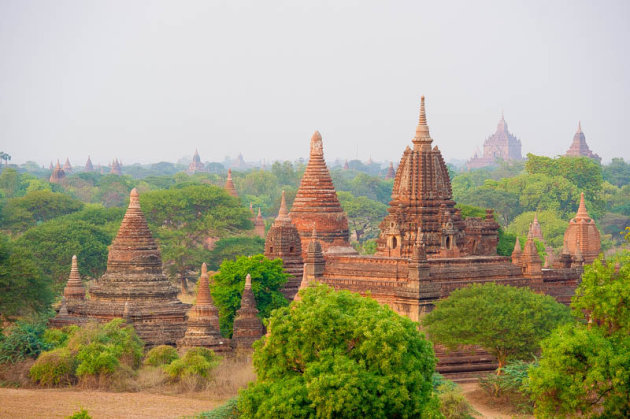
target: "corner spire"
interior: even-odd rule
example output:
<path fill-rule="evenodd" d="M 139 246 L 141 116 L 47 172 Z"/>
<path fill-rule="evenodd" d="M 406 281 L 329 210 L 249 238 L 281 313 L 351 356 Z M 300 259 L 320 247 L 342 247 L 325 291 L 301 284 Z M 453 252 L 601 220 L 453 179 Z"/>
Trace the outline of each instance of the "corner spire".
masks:
<path fill-rule="evenodd" d="M 277 217 L 276 220 L 281 221 L 290 220 L 290 219 L 286 203 L 285 193 L 284 189 L 282 192 L 281 201 L 279 212 Z"/>
<path fill-rule="evenodd" d="M 587 211 L 585 206 L 585 202 L 584 193 L 582 192 L 581 194 L 579 206 L 575 219 L 590 219 L 590 217 Z"/>
<path fill-rule="evenodd" d="M 425 99 L 422 95 L 421 100 L 420 115 L 418 125 L 416 129 L 416 134 L 413 140 L 415 150 L 416 149 L 421 146 L 425 145 L 429 147 L 432 142 L 430 135 L 426 117 L 425 104 Z"/>
<path fill-rule="evenodd" d="M 251 275 L 248 273 L 245 280 L 245 289 L 251 289 L 252 284 Z"/>

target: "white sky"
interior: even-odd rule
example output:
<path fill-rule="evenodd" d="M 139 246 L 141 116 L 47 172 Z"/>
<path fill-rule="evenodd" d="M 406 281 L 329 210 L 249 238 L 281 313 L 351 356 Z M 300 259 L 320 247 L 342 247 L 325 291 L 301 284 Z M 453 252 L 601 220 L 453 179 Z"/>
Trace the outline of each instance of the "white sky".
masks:
<path fill-rule="evenodd" d="M 569 146 L 580 119 L 590 148 L 607 160 L 618 155 L 630 160 L 627 129 L 630 104 L 630 2 L 626 1 L 248 1 L 88 1 L 51 1 L 0 0 L 0 149 L 12 155 L 14 164 L 33 159 L 42 164 L 69 156 L 73 165 L 83 165 L 89 153 L 95 165 L 119 157 L 124 163 L 174 161 L 198 148 L 203 161 L 219 161 L 242 152 L 247 161 L 306 158 L 312 131 L 322 132 L 327 159 L 353 158 L 397 161 L 415 133 L 420 95 L 425 94 L 431 135 L 447 160 L 469 158 L 494 131 L 503 109 L 510 131 L 523 141 L 523 153 L 561 155 Z"/>

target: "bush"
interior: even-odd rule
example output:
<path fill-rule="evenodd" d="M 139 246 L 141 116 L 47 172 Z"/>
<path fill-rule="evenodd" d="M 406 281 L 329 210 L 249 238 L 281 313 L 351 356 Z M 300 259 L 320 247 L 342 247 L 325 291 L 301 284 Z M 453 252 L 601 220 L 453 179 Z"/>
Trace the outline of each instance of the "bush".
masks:
<path fill-rule="evenodd" d="M 4 335 L 0 332 L 0 364 L 9 362 L 15 363 L 29 357 L 36 358 L 41 352 L 52 348 L 49 344 L 44 341 L 45 323 L 41 321 L 34 322 L 18 321 L 8 329 L 8 333 Z"/>
<path fill-rule="evenodd" d="M 477 413 L 470 404 L 457 385 L 451 386 L 447 384 L 440 387 L 439 386 L 437 391 L 440 407 L 440 413 L 447 419 L 464 419 L 473 418 L 473 415 Z"/>
<path fill-rule="evenodd" d="M 204 419 L 234 419 L 238 418 L 240 414 L 238 408 L 238 398 L 234 397 L 222 405 L 210 411 L 201 413 L 197 418 Z"/>
<path fill-rule="evenodd" d="M 66 348 L 58 348 L 47 352 L 43 352 L 31 368 L 29 374 L 30 378 L 41 385 L 46 386 L 51 386 L 68 385 L 74 382 L 75 378 L 76 360 L 75 356 Z"/>
<path fill-rule="evenodd" d="M 179 358 L 177 351 L 174 347 L 167 345 L 161 345 L 151 349 L 146 355 L 144 361 L 144 365 L 155 366 L 162 366 L 170 364 L 175 360 Z"/>
<path fill-rule="evenodd" d="M 76 356 L 79 363 L 77 370 L 77 376 L 81 377 L 87 375 L 97 376 L 113 374 L 120 364 L 118 357 L 119 348 L 94 342 L 81 348 Z"/>
<path fill-rule="evenodd" d="M 519 411 L 526 413 L 531 413 L 533 409 L 533 404 L 528 400 L 530 396 L 528 374 L 529 369 L 538 365 L 537 360 L 529 363 L 520 360 L 508 362 L 502 370 L 500 375 L 490 374 L 485 377 L 480 378 L 479 382 L 482 389 L 495 397 L 503 398 Z"/>
<path fill-rule="evenodd" d="M 44 331 L 43 337 L 43 341 L 52 349 L 62 347 L 66 345 L 70 336 L 76 332 L 79 329 L 78 326 L 72 325 L 71 326 L 67 326 L 61 329 L 57 329 L 51 328 Z"/>
<path fill-rule="evenodd" d="M 199 347 L 188 350 L 182 358 L 174 360 L 171 364 L 165 367 L 165 370 L 171 378 L 180 381 L 186 377 L 192 377 L 208 379 L 210 373 L 219 363 L 220 358 L 215 355 L 214 352 L 206 348 Z"/>
<path fill-rule="evenodd" d="M 69 416 L 65 419 L 92 419 L 92 417 L 91 417 L 86 409 L 82 409 Z"/>

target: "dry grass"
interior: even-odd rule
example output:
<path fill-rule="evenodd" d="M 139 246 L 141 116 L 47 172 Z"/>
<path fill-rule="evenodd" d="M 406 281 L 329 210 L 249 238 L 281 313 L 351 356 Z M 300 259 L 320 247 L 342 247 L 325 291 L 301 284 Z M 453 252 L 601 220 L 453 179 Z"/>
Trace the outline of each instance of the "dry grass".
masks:
<path fill-rule="evenodd" d="M 246 387 L 248 383 L 256 380 L 256 377 L 251 360 L 251 354 L 244 353 L 224 359 L 220 365 L 213 371 L 212 380 L 207 386 L 206 391 L 212 394 L 217 398 L 230 398 L 236 396 L 239 389 Z"/>

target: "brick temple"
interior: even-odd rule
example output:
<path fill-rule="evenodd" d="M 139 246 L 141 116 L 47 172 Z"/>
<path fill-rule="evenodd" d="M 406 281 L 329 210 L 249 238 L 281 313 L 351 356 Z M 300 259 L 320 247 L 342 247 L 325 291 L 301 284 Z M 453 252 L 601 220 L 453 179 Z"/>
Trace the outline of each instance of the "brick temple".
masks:
<path fill-rule="evenodd" d="M 200 156 L 197 149 L 196 149 L 192 159 L 192 161 L 188 167 L 187 172 L 188 174 L 192 174 L 206 172 L 206 169 L 204 165 L 201 161 Z"/>
<path fill-rule="evenodd" d="M 570 147 L 565 154 L 565 156 L 578 157 L 587 157 L 601 163 L 601 157 L 591 151 L 586 141 L 585 136 L 582 130 L 581 123 L 579 121 L 577 131 L 574 136 L 572 143 Z"/>
<path fill-rule="evenodd" d="M 513 160 L 522 160 L 521 149 L 521 141 L 508 131 L 508 127 L 503 115 L 498 124 L 495 133 L 486 139 L 483 146 L 483 153 L 480 157 L 477 152 L 467 163 L 466 166 L 469 170 L 484 167 L 495 165 L 498 160 L 508 161 Z"/>

